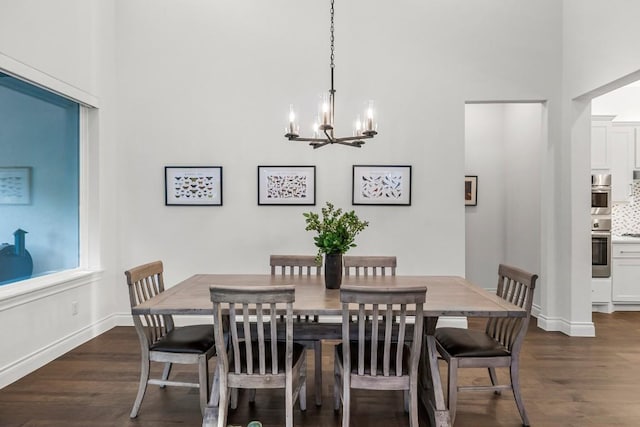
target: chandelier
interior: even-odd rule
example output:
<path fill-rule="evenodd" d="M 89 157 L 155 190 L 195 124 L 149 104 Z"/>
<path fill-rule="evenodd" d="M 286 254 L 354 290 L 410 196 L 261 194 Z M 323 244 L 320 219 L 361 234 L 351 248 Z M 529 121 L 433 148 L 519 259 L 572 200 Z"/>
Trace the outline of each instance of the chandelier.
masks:
<path fill-rule="evenodd" d="M 285 131 L 286 131 L 285 137 L 291 141 L 297 141 L 308 142 L 314 149 L 322 147 L 328 144 L 339 144 L 354 147 L 360 147 L 366 142 L 363 140 L 373 138 L 377 133 L 377 124 L 374 120 L 374 106 L 373 101 L 369 101 L 364 114 L 364 120 L 360 121 L 360 116 L 358 116 L 354 124 L 353 135 L 346 137 L 335 137 L 334 132 L 335 120 L 334 122 L 335 112 L 334 65 L 334 0 L 331 0 L 330 17 L 330 67 L 331 87 L 328 93 L 324 94 L 317 119 L 313 126 L 313 137 L 301 137 L 299 134 L 299 126 L 293 105 L 290 106 L 289 117 L 289 124 Z"/>

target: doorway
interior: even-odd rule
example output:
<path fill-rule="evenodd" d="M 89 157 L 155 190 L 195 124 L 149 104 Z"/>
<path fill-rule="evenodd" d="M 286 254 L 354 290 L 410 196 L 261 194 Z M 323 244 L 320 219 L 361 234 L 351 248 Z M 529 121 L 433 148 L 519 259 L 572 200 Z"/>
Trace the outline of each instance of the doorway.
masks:
<path fill-rule="evenodd" d="M 546 110 L 543 102 L 494 102 L 490 103 L 466 103 L 465 108 L 465 175 L 477 175 L 477 205 L 465 207 L 465 266 L 467 278 L 494 293 L 497 282 L 497 268 L 499 263 L 507 263 L 536 273 L 540 271 L 541 235 L 540 231 L 541 219 L 541 153 L 546 138 L 544 117 Z M 540 308 L 540 292 L 536 292 L 533 309 Z"/>

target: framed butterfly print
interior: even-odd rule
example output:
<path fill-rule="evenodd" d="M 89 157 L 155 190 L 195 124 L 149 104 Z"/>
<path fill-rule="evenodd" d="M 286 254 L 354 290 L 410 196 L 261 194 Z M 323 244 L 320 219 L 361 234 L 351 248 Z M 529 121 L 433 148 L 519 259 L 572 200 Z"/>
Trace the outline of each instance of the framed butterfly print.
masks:
<path fill-rule="evenodd" d="M 315 166 L 258 166 L 258 205 L 315 205 Z"/>
<path fill-rule="evenodd" d="M 165 166 L 165 205 L 170 206 L 222 206 L 223 202 L 222 195 L 222 166 Z"/>
<path fill-rule="evenodd" d="M 403 205 L 407 206 L 411 205 L 411 165 L 353 165 L 353 170 L 352 205 Z"/>

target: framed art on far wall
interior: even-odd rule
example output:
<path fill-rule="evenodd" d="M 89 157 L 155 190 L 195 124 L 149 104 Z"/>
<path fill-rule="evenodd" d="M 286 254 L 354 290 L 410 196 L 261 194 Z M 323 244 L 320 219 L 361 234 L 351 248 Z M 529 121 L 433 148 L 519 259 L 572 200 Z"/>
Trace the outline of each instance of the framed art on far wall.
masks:
<path fill-rule="evenodd" d="M 477 188 L 478 176 L 465 176 L 465 206 L 477 206 Z"/>
<path fill-rule="evenodd" d="M 374 165 L 353 165 L 352 200 L 352 205 L 411 205 L 411 166 L 405 165 L 401 166 L 391 165 L 384 166 Z"/>
<path fill-rule="evenodd" d="M 165 205 L 170 206 L 222 206 L 222 167 L 218 166 L 165 166 Z"/>
<path fill-rule="evenodd" d="M 315 166 L 258 166 L 258 205 L 315 205 Z"/>
<path fill-rule="evenodd" d="M 31 196 L 30 192 L 31 188 L 31 167 L 0 167 L 0 204 L 5 204 L 26 205 L 31 203 Z"/>

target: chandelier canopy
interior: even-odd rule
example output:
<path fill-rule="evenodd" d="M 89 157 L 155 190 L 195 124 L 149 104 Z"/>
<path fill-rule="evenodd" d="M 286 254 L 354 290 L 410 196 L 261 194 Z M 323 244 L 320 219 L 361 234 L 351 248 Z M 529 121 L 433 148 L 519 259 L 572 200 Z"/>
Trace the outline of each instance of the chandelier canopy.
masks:
<path fill-rule="evenodd" d="M 286 132 L 285 137 L 291 141 L 297 141 L 308 142 L 314 149 L 322 147 L 329 144 L 339 144 L 354 147 L 360 147 L 366 142 L 363 140 L 373 138 L 377 133 L 377 124 L 374 119 L 374 105 L 373 101 L 369 101 L 364 113 L 364 120 L 361 120 L 359 115 L 355 121 L 352 136 L 344 137 L 336 137 L 334 134 L 335 101 L 334 76 L 334 43 L 335 39 L 334 34 L 334 0 L 331 0 L 330 17 L 330 67 L 331 87 L 328 93 L 324 94 L 322 102 L 320 106 L 318 116 L 313 126 L 313 137 L 301 137 L 299 134 L 299 125 L 293 105 L 290 106 L 289 117 L 289 125 L 285 130 Z"/>

